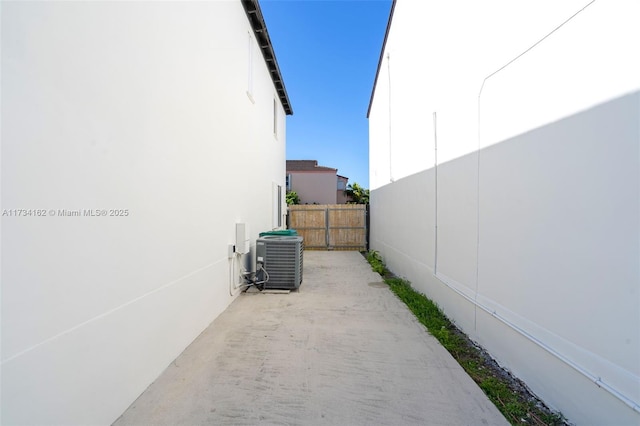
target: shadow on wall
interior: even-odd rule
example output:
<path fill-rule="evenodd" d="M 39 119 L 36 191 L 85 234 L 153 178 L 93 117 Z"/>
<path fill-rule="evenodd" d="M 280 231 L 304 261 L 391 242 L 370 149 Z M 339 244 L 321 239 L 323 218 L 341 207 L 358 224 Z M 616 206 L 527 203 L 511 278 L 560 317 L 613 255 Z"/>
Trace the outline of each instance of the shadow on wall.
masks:
<path fill-rule="evenodd" d="M 640 320 L 640 306 L 638 302 L 640 211 L 640 92 L 637 91 L 400 180 L 373 191 L 371 205 L 371 248 L 379 251 L 392 271 L 409 279 L 417 289 L 432 297 L 456 323 L 531 387 L 533 391 L 576 423 L 636 423 L 640 418 L 633 407 L 640 399 Z"/>

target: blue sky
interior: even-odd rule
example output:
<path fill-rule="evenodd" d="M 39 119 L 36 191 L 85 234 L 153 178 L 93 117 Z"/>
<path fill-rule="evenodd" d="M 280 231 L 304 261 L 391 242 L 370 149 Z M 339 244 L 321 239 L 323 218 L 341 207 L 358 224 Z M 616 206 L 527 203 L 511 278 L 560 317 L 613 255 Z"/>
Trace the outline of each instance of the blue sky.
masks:
<path fill-rule="evenodd" d="M 356 182 L 362 186 L 369 188 L 368 161 L 368 122 L 366 114 L 392 0 L 261 0 L 260 3 L 294 113 L 287 117 L 287 159 L 307 160 L 318 160 L 319 165 L 337 168 L 338 174 L 349 177 L 349 183 Z"/>

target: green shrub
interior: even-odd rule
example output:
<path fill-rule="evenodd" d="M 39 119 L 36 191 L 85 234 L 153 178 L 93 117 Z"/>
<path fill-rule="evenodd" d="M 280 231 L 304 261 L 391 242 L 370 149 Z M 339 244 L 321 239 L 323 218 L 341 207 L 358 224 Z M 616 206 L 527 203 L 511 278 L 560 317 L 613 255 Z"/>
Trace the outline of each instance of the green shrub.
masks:
<path fill-rule="evenodd" d="M 386 269 L 380 253 L 376 251 L 369 251 L 367 254 L 367 260 L 371 266 L 373 271 L 383 276 L 386 275 L 387 270 Z"/>

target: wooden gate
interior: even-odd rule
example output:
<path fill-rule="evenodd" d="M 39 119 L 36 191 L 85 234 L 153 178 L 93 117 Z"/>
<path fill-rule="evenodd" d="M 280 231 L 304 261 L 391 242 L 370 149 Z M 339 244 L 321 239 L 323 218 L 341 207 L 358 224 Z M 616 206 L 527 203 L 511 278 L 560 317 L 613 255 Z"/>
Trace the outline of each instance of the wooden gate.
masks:
<path fill-rule="evenodd" d="M 356 204 L 339 204 L 335 205 L 289 205 L 289 229 L 295 229 L 304 239 L 305 249 L 341 250 L 352 250 L 365 251 L 367 246 L 367 212 L 366 205 Z"/>

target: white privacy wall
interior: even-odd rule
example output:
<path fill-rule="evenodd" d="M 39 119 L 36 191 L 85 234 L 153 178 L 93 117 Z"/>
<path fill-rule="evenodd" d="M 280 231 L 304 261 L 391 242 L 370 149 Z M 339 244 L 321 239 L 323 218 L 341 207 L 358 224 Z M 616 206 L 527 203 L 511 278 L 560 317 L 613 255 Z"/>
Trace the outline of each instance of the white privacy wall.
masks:
<path fill-rule="evenodd" d="M 273 133 L 274 86 L 254 39 L 252 99 L 248 98 L 250 25 L 240 2 L 59 2 L 1 2 L 2 177 L 2 331 L 1 424 L 110 424 L 216 316 L 232 302 L 230 271 L 238 267 L 228 259 L 228 244 L 234 244 L 236 222 L 248 223 L 253 241 L 260 231 L 272 229 L 272 184 L 285 185 L 285 114 L 278 99 L 278 138 Z M 127 209 L 126 217 L 60 217 L 62 210 Z M 17 217 L 6 210 L 41 209 L 54 215 Z"/>
<path fill-rule="evenodd" d="M 577 424 L 638 424 L 640 420 L 640 132 L 640 63 L 637 59 L 640 7 L 636 1 L 424 2 L 397 0 L 381 61 L 370 111 L 371 247 L 381 252 L 391 270 L 412 280 L 412 285 L 434 299 L 459 326 L 552 406 Z"/>

